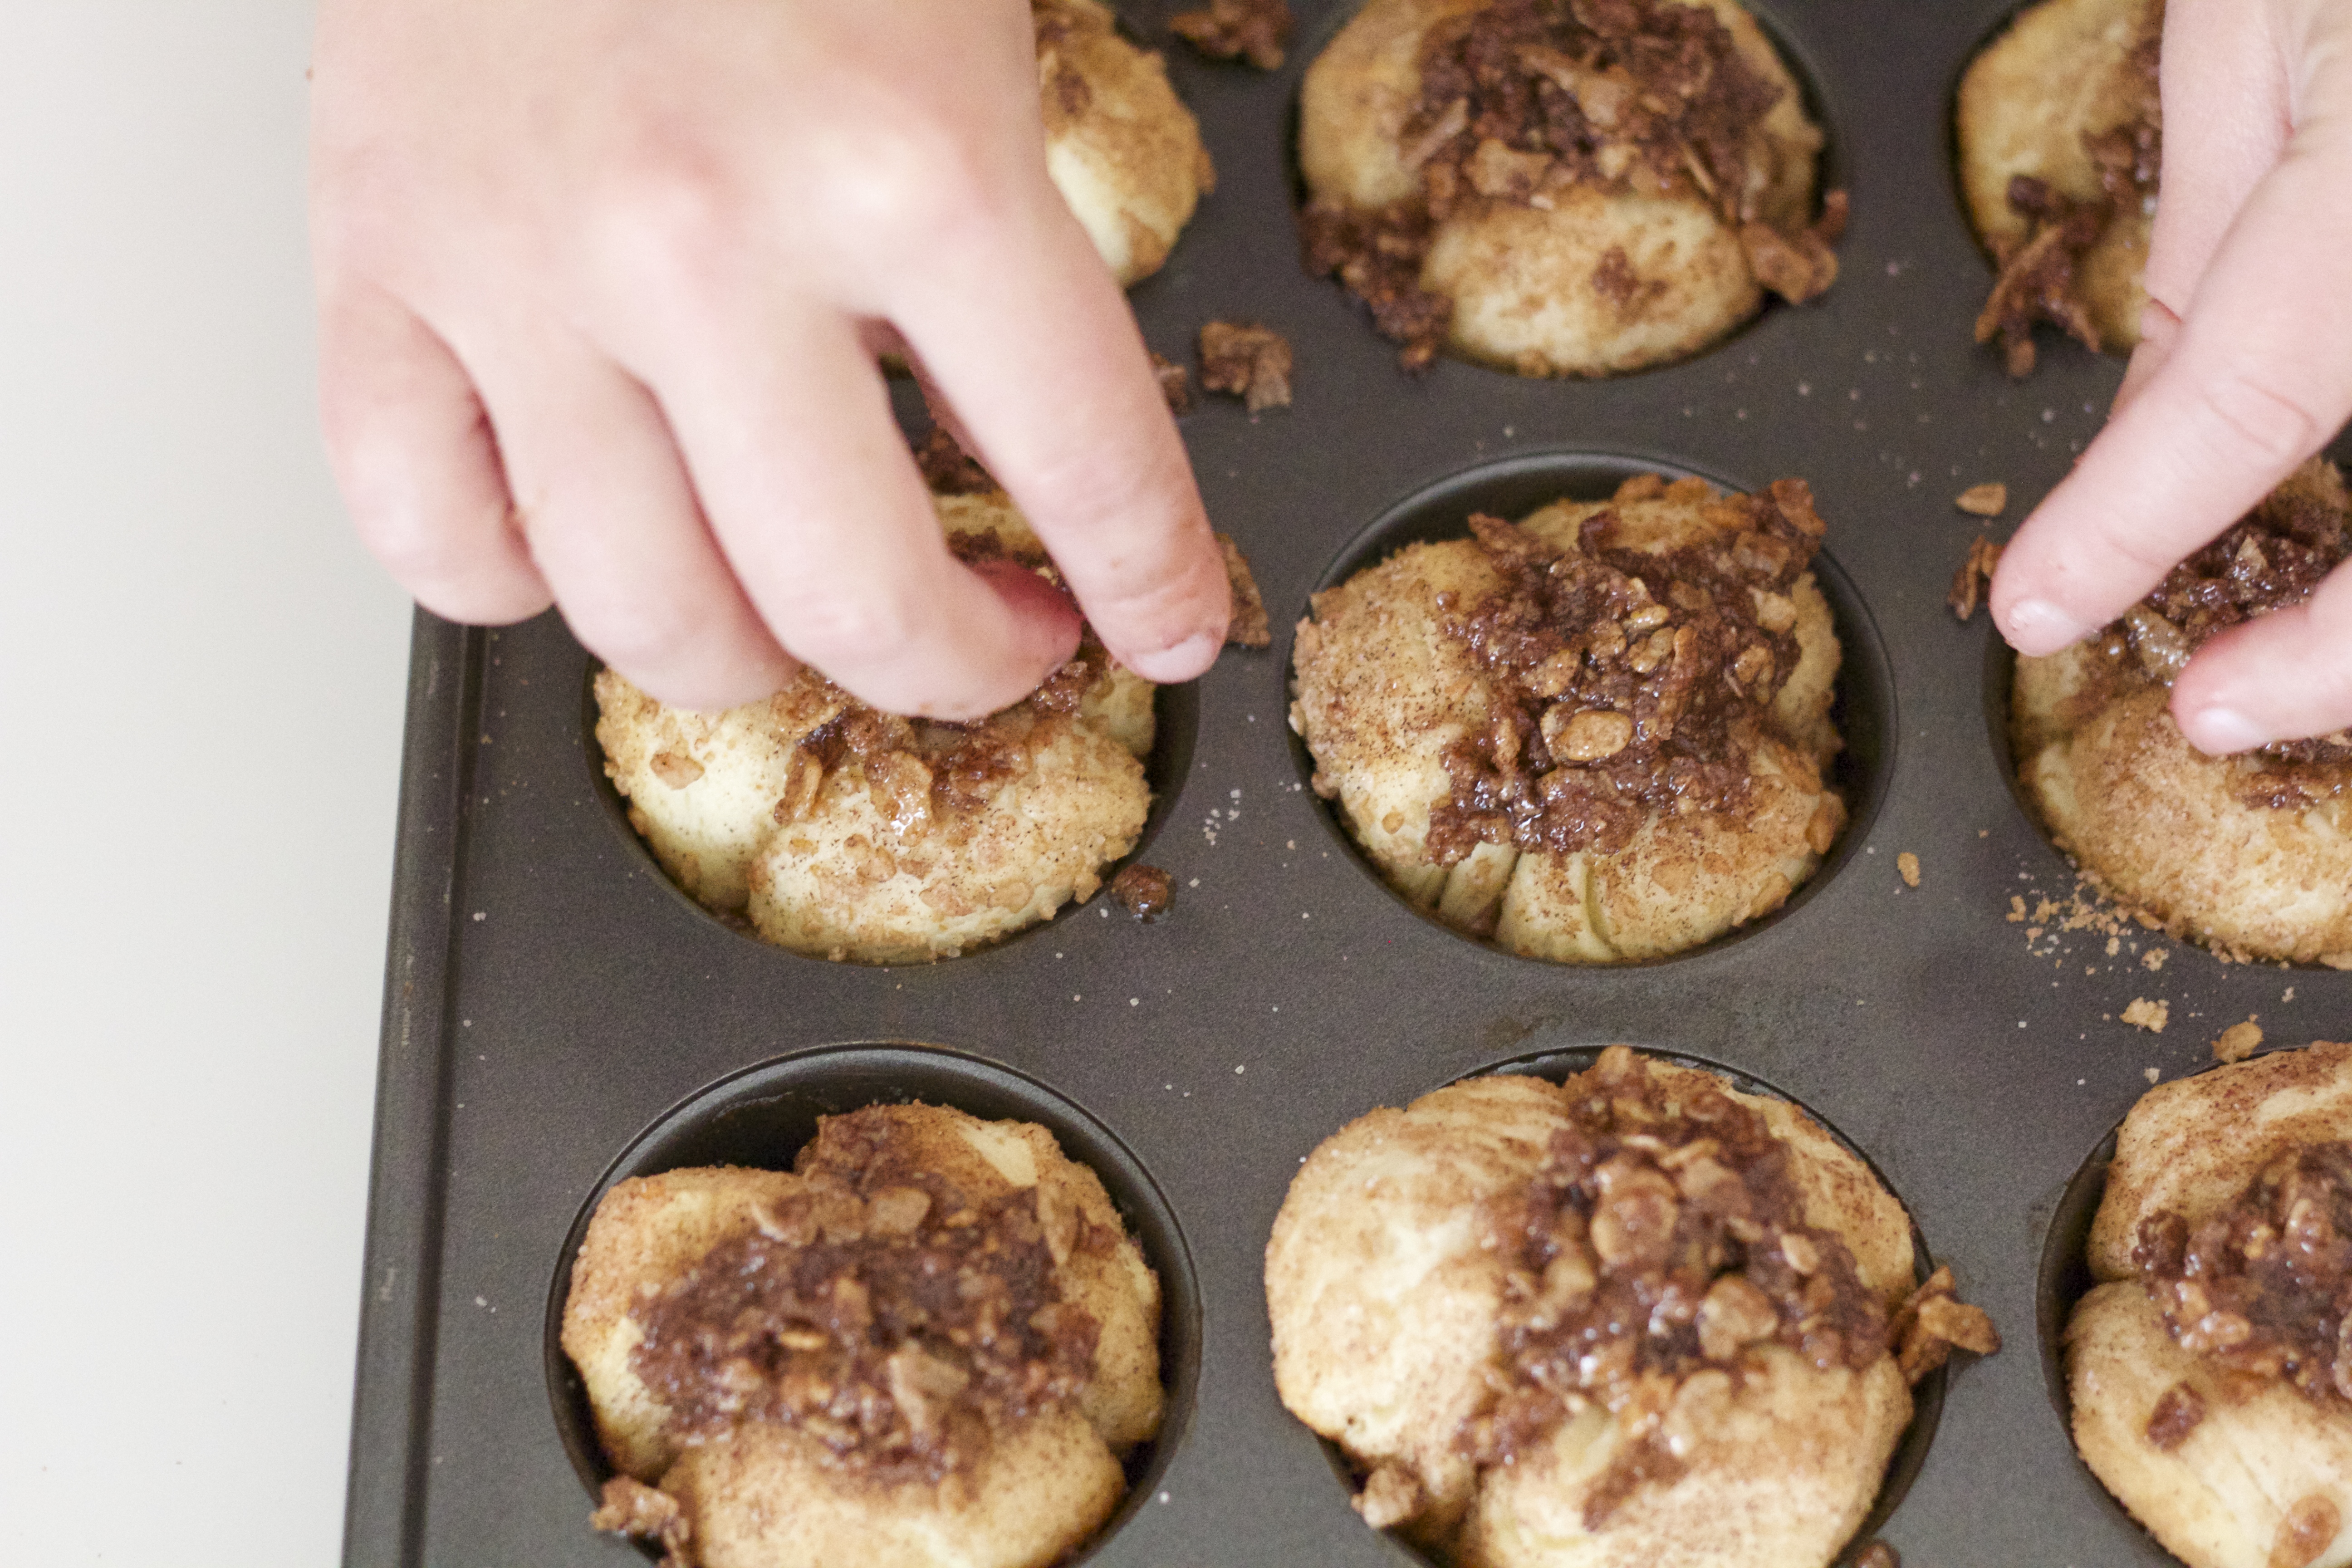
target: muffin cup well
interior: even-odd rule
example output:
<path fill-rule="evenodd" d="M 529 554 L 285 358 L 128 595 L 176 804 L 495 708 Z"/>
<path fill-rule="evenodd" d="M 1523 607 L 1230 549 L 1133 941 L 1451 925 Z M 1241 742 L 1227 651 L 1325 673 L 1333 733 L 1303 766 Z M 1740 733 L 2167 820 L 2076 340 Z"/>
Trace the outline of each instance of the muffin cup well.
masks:
<path fill-rule="evenodd" d="M 1128 1490 L 1118 1510 L 1075 1562 L 1083 1562 L 1141 1505 L 1187 1433 L 1202 1361 L 1202 1300 L 1192 1261 L 1172 1209 L 1147 1171 L 1112 1131 L 1069 1099 L 1013 1068 L 949 1048 L 909 1042 L 850 1042 L 796 1052 L 734 1072 L 689 1096 L 654 1121 L 614 1157 L 581 1205 L 555 1265 L 544 1309 L 542 1357 L 553 1418 L 572 1467 L 592 1499 L 614 1472 L 598 1443 L 584 1386 L 560 1342 L 573 1265 L 598 1205 L 622 1180 L 689 1167 L 726 1164 L 782 1171 L 816 1131 L 819 1119 L 871 1105 L 916 1101 L 950 1106 L 982 1119 L 1032 1121 L 1051 1131 L 1066 1156 L 1096 1172 L 1160 1281 L 1160 1375 L 1167 1400 L 1159 1434 L 1128 1457 Z"/>

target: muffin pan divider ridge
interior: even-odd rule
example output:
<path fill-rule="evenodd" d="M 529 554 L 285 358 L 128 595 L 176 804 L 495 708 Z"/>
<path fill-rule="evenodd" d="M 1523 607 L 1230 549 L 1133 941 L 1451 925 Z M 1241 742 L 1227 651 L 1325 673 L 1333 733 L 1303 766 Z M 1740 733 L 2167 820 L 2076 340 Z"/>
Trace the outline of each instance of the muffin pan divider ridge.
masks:
<path fill-rule="evenodd" d="M 1204 397 L 1182 423 L 1212 519 L 1248 553 L 1277 632 L 1270 651 L 1229 650 L 1194 689 L 1161 698 L 1190 752 L 1162 763 L 1151 827 L 1135 857 L 1173 874 L 1173 912 L 1147 927 L 1100 897 L 994 949 L 925 968 L 834 965 L 769 949 L 711 919 L 669 885 L 629 833 L 583 726 L 590 660 L 554 616 L 487 633 L 418 617 L 388 971 L 345 1563 L 635 1563 L 635 1548 L 587 1528 L 592 1499 L 566 1448 L 567 1390 L 549 1371 L 546 1328 L 572 1226 L 618 1158 L 676 1107 L 760 1063 L 850 1042 L 924 1043 L 1001 1065 L 1101 1124 L 1163 1198 L 1199 1289 L 1189 1417 L 1147 1461 L 1150 1487 L 1083 1560 L 1137 1568 L 1411 1564 L 1416 1556 L 1359 1521 L 1325 1447 L 1276 1401 L 1259 1268 L 1267 1231 L 1298 1162 L 1350 1118 L 1505 1063 L 1622 1041 L 1714 1062 L 1790 1094 L 1872 1160 L 2008 1344 L 1991 1359 L 1956 1358 L 1923 1460 L 1876 1532 L 1913 1562 L 1958 1568 L 2167 1563 L 2076 1461 L 2044 1374 L 2037 1279 L 2070 1183 L 2148 1082 L 2201 1068 L 2220 1030 L 2255 1014 L 2273 1044 L 2352 1036 L 2352 973 L 2233 963 L 2127 923 L 2116 934 L 2031 917 L 2075 879 L 2014 798 L 1999 730 L 2008 661 L 1945 608 L 1946 587 L 1977 532 L 2004 535 L 2095 431 L 2122 367 L 2047 337 L 2036 375 L 2013 384 L 1969 335 L 1992 272 L 1969 234 L 1950 173 L 1949 103 L 1960 70 L 2007 6 L 1769 0 L 1751 5 L 1809 85 L 1853 208 L 1836 287 L 1811 307 L 1775 306 L 1717 348 L 1677 365 L 1605 383 L 1531 382 L 1449 360 L 1412 379 L 1348 298 L 1298 267 L 1289 146 L 1298 77 L 1348 5 L 1297 0 L 1299 36 L 1278 73 L 1202 62 L 1166 33 L 1173 0 L 1120 7 L 1200 117 L 1221 178 L 1164 269 L 1131 296 L 1151 346 L 1184 363 L 1207 320 L 1262 321 L 1296 345 L 1295 405 L 1250 418 L 1235 400 Z M 1459 937 L 1411 910 L 1371 875 L 1316 795 L 1286 721 L 1291 625 L 1375 521 L 1432 497 L 1465 506 L 1528 468 L 1585 476 L 1658 468 L 1757 488 L 1790 474 L 1811 481 L 1828 526 L 1826 579 L 1845 639 L 1849 738 L 1849 839 L 1791 908 L 1691 956 L 1610 971 L 1525 962 Z M 2010 511 L 1990 527 L 1952 502 L 1984 479 L 2008 485 Z M 2118 1021 L 2138 997 L 2169 1004 L 2161 1035 Z"/>

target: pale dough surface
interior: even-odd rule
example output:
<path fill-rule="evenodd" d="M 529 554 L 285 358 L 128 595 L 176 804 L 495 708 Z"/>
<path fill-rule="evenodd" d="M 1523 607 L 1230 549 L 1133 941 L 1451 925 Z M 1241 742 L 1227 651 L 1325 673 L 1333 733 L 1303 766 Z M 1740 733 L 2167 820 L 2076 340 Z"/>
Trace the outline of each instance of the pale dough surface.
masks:
<path fill-rule="evenodd" d="M 1214 171 L 1194 117 L 1175 94 L 1160 55 L 1141 50 L 1118 34 L 1112 11 L 1097 0 L 1033 0 L 1049 176 L 1120 284 L 1129 285 L 1160 269 L 1202 196 L 1213 188 Z"/>
<path fill-rule="evenodd" d="M 2250 805 L 2239 795 L 2250 781 L 2245 762 L 2209 757 L 2189 745 L 2168 711 L 2169 689 L 2122 678 L 2117 658 L 2087 641 L 2052 656 L 2019 658 L 2011 704 L 2022 784 L 2056 842 L 2118 897 L 2177 934 L 2259 956 L 2352 967 L 2352 790 L 2296 809 Z"/>

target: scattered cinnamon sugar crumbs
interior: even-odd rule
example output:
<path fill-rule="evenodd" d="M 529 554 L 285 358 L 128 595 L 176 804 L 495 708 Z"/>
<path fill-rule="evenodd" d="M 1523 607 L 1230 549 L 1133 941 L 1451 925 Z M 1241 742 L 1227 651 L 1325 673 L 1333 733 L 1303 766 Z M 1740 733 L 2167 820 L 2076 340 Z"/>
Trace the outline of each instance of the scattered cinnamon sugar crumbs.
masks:
<path fill-rule="evenodd" d="M 1252 416 L 1270 407 L 1287 406 L 1292 401 L 1290 378 L 1294 368 L 1293 350 L 1286 337 L 1272 329 L 1256 324 L 1210 321 L 1200 330 L 1201 384 L 1205 390 L 1242 396 Z"/>
<path fill-rule="evenodd" d="M 2168 1003 L 2160 1000 L 2152 1002 L 2145 998 L 2136 998 L 2121 1014 L 2121 1022 L 2156 1033 L 2161 1033 L 2168 1021 Z"/>
<path fill-rule="evenodd" d="M 2248 1019 L 2225 1029 L 2213 1044 L 2213 1052 L 2216 1060 L 2224 1063 L 2233 1063 L 2246 1059 L 2261 1046 L 2264 1034 L 2252 1016 Z"/>
<path fill-rule="evenodd" d="M 2000 482 L 1985 482 L 1970 486 L 1956 498 L 1955 504 L 1962 511 L 1976 516 L 1989 518 L 1997 517 L 2005 510 L 2007 499 L 2006 486 Z"/>
<path fill-rule="evenodd" d="M 2027 917 L 2026 906 L 2022 896 L 2012 895 L 2010 903 L 2010 910 L 2006 918 L 2010 923 L 2022 923 Z"/>
<path fill-rule="evenodd" d="M 2151 973 L 2160 971 L 2168 956 L 2168 951 L 2163 949 L 2152 949 L 2143 954 L 2141 962 L 2144 967 Z"/>
<path fill-rule="evenodd" d="M 1233 598 L 1233 617 L 1226 637 L 1227 644 L 1263 649 L 1271 644 L 1270 624 L 1262 595 L 1245 558 L 1229 535 L 1220 532 L 1213 535 L 1222 552 Z"/>
<path fill-rule="evenodd" d="M 1916 889 L 1920 884 L 1920 864 L 1916 854 L 1906 851 L 1898 854 L 1896 863 L 1899 875 L 1906 885 Z"/>
<path fill-rule="evenodd" d="M 2001 547 L 1984 535 L 1979 535 L 1970 545 L 1968 556 L 1954 575 L 1948 596 L 1948 603 L 1961 622 L 1969 620 L 1983 599 L 1984 592 L 1998 564 Z"/>

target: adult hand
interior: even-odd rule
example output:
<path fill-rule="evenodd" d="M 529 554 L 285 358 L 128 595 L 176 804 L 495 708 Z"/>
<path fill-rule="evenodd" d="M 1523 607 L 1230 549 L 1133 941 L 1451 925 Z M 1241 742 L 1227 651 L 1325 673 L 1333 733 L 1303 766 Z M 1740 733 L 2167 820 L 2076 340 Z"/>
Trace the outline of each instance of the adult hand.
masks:
<path fill-rule="evenodd" d="M 2160 69 L 2165 135 L 2160 194 L 2147 264 L 2143 334 L 2108 424 L 2006 549 L 1991 589 L 1992 613 L 2008 640 L 2024 654 L 2051 654 L 2110 621 L 2155 586 L 2173 565 L 2216 537 L 2336 434 L 2352 412 L 2352 0 L 2169 0 Z M 2306 603 L 2245 623 L 2210 640 L 2175 681 L 2171 710 L 2191 743 L 2216 755 L 2352 724 L 2352 563 L 2326 579 Z"/>
<path fill-rule="evenodd" d="M 320 13 L 314 68 L 312 221 L 322 326 L 322 405 L 331 458 L 363 539 L 426 607 L 461 621 L 511 622 L 559 602 L 580 640 L 652 694 L 685 707 L 716 709 L 765 695 L 804 659 L 877 707 L 961 720 L 1013 702 L 1076 649 L 1077 612 L 1032 573 L 966 569 L 950 557 L 890 408 L 876 352 L 902 343 L 988 467 L 1024 510 L 1111 653 L 1150 679 L 1189 679 L 1213 660 L 1229 614 L 1226 583 L 1184 455 L 1125 300 L 1046 175 L 1030 8 L 1018 0 L 331 0 Z"/>

